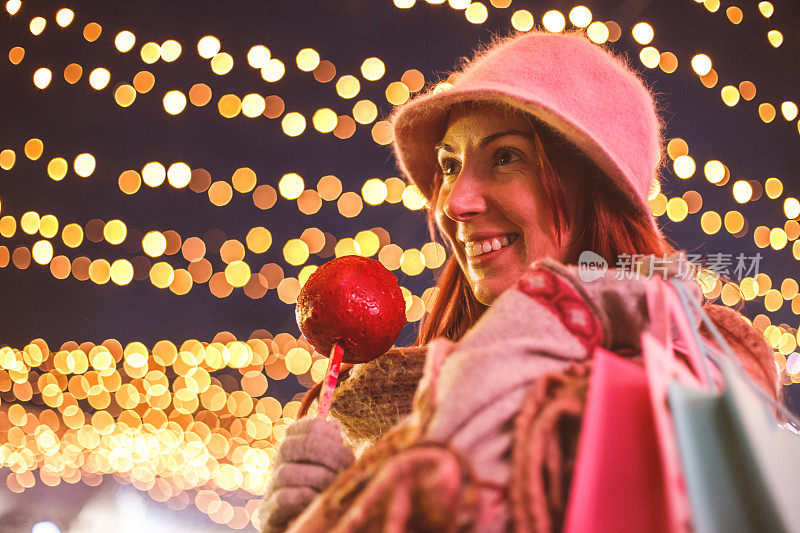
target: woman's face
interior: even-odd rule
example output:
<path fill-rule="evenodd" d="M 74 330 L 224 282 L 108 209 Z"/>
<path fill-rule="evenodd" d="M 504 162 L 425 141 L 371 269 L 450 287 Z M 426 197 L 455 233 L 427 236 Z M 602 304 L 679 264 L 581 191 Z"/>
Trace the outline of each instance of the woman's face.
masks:
<path fill-rule="evenodd" d="M 493 106 L 477 106 L 464 110 L 455 110 L 451 113 L 446 132 L 436 149 L 441 179 L 441 185 L 434 210 L 438 226 L 447 237 L 454 253 L 475 295 L 480 302 L 489 305 L 518 279 L 532 261 L 548 257 L 559 259 L 559 248 L 554 229 L 554 218 L 544 198 L 539 161 L 535 148 L 533 126 L 524 117 L 511 115 Z"/>

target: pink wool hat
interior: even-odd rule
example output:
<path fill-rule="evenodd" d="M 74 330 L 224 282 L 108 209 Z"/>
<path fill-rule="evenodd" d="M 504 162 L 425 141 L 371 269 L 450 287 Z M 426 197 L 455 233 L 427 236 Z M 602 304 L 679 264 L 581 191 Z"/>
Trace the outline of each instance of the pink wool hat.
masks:
<path fill-rule="evenodd" d="M 400 168 L 408 179 L 417 185 L 426 198 L 430 199 L 437 165 L 434 147 L 445 134 L 449 111 L 454 104 L 466 102 L 498 102 L 529 113 L 562 135 L 594 162 L 651 222 L 655 226 L 648 204 L 648 194 L 659 167 L 662 150 L 661 125 L 652 96 L 639 77 L 618 58 L 586 38 L 582 33 L 558 34 L 532 32 L 500 41 L 471 61 L 451 78 L 452 88 L 436 92 L 432 90 L 395 109 L 391 119 L 394 131 L 394 147 Z"/>

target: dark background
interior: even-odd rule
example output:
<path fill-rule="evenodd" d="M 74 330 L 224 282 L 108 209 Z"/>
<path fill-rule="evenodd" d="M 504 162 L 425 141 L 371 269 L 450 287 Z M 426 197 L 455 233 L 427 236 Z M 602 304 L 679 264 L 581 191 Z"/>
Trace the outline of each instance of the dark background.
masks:
<path fill-rule="evenodd" d="M 418 247 L 429 239 L 422 212 L 410 212 L 401 205 L 366 206 L 359 217 L 345 220 L 328 201 L 317 215 L 307 216 L 283 198 L 268 212 L 254 208 L 249 195 L 236 194 L 229 205 L 215 208 L 203 195 L 165 185 L 129 196 L 118 191 L 117 178 L 124 169 L 140 169 L 147 161 L 182 162 L 209 170 L 215 179 L 229 179 L 234 169 L 247 165 L 256 171 L 260 182 L 274 185 L 285 172 L 300 172 L 309 188 L 324 174 L 336 174 L 348 190 L 359 191 L 366 178 L 398 175 L 389 149 L 371 141 L 370 126 L 361 126 L 350 140 L 314 131 L 309 116 L 322 106 L 346 115 L 356 99 L 369 98 L 379 105 L 382 118 L 390 111 L 382 92 L 408 68 L 420 69 L 430 84 L 481 43 L 509 33 L 511 13 L 518 9 L 530 9 L 538 26 L 546 9 L 559 9 L 566 15 L 574 3 L 514 0 L 509 9 L 489 8 L 489 21 L 475 26 L 446 4 L 432 6 L 420 0 L 411 10 L 398 10 L 389 0 L 292 2 L 80 1 L 69 4 L 25 1 L 17 16 L 0 15 L 0 148 L 14 148 L 18 159 L 12 171 L 0 171 L 1 212 L 17 217 L 29 210 L 57 215 L 60 223 L 120 218 L 139 231 L 174 229 L 184 238 L 218 228 L 242 242 L 249 227 L 264 225 L 273 233 L 273 247 L 261 257 L 245 256 L 255 271 L 266 262 L 281 263 L 287 276 L 296 276 L 300 269 L 283 263 L 281 245 L 312 225 L 343 238 L 380 224 L 402 248 Z M 783 226 L 782 202 L 765 198 L 738 207 L 729 190 L 734 179 L 782 178 L 786 195 L 797 195 L 800 188 L 797 120 L 787 123 L 780 114 L 780 101 L 799 99 L 800 10 L 794 1 L 776 0 L 773 18 L 762 18 L 753 2 L 740 2 L 745 20 L 734 26 L 725 16 L 726 1 L 716 14 L 689 0 L 634 1 L 586 1 L 596 20 L 614 20 L 623 28 L 622 38 L 610 47 L 628 56 L 656 92 L 666 120 L 666 136 L 686 138 L 699 169 L 694 178 L 682 181 L 665 169 L 662 189 L 670 198 L 692 187 L 704 196 L 703 210 L 741 209 L 751 230 L 739 240 L 723 231 L 711 237 L 700 231 L 699 213 L 678 224 L 661 217 L 665 230 L 681 247 L 701 253 L 762 253 L 761 269 L 778 282 L 798 272 L 789 246 L 781 251 L 755 248 L 751 232 L 757 225 Z M 217 332 L 228 331 L 243 339 L 258 328 L 298 335 L 292 307 L 281 302 L 273 289 L 256 301 L 237 290 L 224 300 L 213 296 L 204 285 L 181 297 L 143 281 L 124 286 L 54 279 L 46 268 L 33 263 L 24 271 L 10 265 L 0 271 L 0 344 L 20 348 L 38 336 L 54 347 L 68 340 L 100 342 L 114 337 L 124 344 L 139 340 L 149 347 L 162 338 L 178 343 L 190 338 L 210 341 Z M 379 82 L 362 82 L 362 91 L 354 101 L 338 98 L 332 83 L 321 84 L 294 66 L 296 52 L 309 46 L 336 65 L 338 75 L 357 74 L 364 58 L 376 55 L 386 63 L 387 73 Z M 215 103 L 223 93 L 281 95 L 289 110 L 303 113 L 309 122 L 305 133 L 293 139 L 282 134 L 279 120 L 220 117 Z M 655 29 L 654 47 L 677 54 L 680 66 L 674 74 L 645 69 L 638 59 L 639 49 L 629 30 L 638 21 L 648 21 Z M 214 96 L 208 105 L 199 109 L 190 104 L 177 116 L 166 115 L 160 99 L 171 88 L 185 92 L 200 81 L 211 86 Z M 254 44 L 264 44 L 287 65 L 287 73 L 278 83 L 268 84 L 246 63 L 246 53 Z M 46 162 L 57 154 L 70 161 L 82 151 L 94 154 L 98 167 L 88 180 L 71 172 L 60 183 L 47 178 Z M 217 77 L 195 49 L 199 37 L 215 34 L 236 62 L 231 73 Z M 156 76 L 156 86 L 127 109 L 114 103 L 113 90 L 144 68 Z M 177 39 L 184 49 L 176 63 L 143 64 L 138 53 L 144 42 Z M 56 253 L 113 259 L 132 256 L 119 247 L 85 241 L 76 251 L 65 248 L 58 237 L 52 239 Z M 759 89 L 755 100 L 729 108 L 720 101 L 721 86 L 751 79 Z M 715 89 L 704 88 L 689 67 L 690 58 L 701 51 L 711 55 L 721 80 Z M 729 186 L 715 187 L 701 176 L 704 161 L 721 159 L 733 172 Z M 88 86 L 88 73 L 99 65 L 108 68 L 113 76 L 107 88 L 98 92 Z M 401 283 L 418 295 L 435 280 L 427 270 L 412 279 L 397 271 Z M 126 28 L 137 36 L 135 49 L 125 55 L 114 49 L 113 36 Z M 46 150 L 40 161 L 29 161 L 21 152 L 26 139 L 42 138 Z M 43 65 L 53 70 L 53 80 L 44 91 L 33 87 L 32 73 Z M 74 86 L 63 81 L 63 68 L 73 61 L 84 66 L 83 79 Z M 757 105 L 766 101 L 778 107 L 778 117 L 769 125 L 758 119 Z M 86 43 L 81 28 L 92 20 L 104 27 L 99 41 Z M 63 6 L 75 10 L 75 21 L 62 30 L 53 16 Z M 798 324 L 787 302 L 779 312 L 770 314 L 773 323 Z M 27 28 L 31 18 L 40 15 L 49 20 L 44 33 L 34 37 Z M 37 240 L 19 231 L 12 239 L 0 239 L 10 249 Z M 9 63 L 5 53 L 15 45 L 27 51 L 20 66 Z M 292 377 L 270 392 L 288 397 L 298 390 Z M 765 37 L 770 28 L 782 31 L 785 43 L 776 50 Z M 765 312 L 760 297 L 743 308 L 748 317 Z M 417 324 L 407 326 L 399 343 L 411 342 Z M 167 259 L 176 268 L 186 268 L 180 253 Z M 313 255 L 308 263 L 321 264 L 324 260 Z"/>

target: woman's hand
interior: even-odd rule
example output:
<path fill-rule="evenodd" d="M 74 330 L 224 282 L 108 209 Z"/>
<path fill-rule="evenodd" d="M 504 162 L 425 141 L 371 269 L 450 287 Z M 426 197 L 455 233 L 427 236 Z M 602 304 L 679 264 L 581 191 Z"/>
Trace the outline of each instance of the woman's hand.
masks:
<path fill-rule="evenodd" d="M 313 418 L 302 418 L 287 428 L 286 436 L 280 446 L 276 456 L 272 476 L 268 484 L 261 509 L 262 533 L 277 533 L 285 530 L 291 521 L 304 511 L 317 495 L 331 484 L 339 472 L 350 466 L 354 460 L 353 452 L 343 441 L 339 422 L 334 419 L 324 420 Z"/>

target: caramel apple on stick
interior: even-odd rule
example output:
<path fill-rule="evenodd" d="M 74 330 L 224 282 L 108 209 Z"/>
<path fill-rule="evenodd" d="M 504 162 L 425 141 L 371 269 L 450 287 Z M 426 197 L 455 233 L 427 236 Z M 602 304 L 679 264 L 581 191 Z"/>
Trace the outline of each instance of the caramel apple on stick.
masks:
<path fill-rule="evenodd" d="M 296 308 L 296 319 L 301 332 L 317 351 L 328 356 L 330 361 L 320 396 L 317 418 L 327 418 L 341 363 L 364 363 L 384 354 L 393 345 L 406 322 L 404 300 L 396 277 L 378 261 L 360 256 L 344 256 L 332 260 L 319 267 L 307 280 L 298 297 Z"/>

